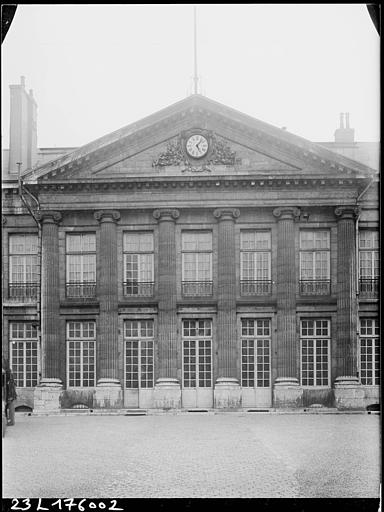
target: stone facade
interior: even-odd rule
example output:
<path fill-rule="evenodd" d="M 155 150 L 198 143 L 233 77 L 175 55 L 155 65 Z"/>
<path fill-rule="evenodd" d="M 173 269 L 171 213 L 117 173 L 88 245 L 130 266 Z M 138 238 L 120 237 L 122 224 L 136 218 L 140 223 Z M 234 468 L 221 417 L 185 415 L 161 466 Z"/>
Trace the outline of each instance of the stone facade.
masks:
<path fill-rule="evenodd" d="M 378 177 L 375 170 L 195 94 L 153 116 L 25 173 L 20 197 L 16 182 L 3 190 L 3 287 L 4 305 L 3 358 L 15 366 L 20 383 L 18 404 L 34 408 L 37 412 L 76 407 L 100 408 L 199 409 L 299 408 L 321 403 L 324 407 L 363 408 L 380 400 L 377 380 L 366 373 L 367 361 L 362 354 L 360 320 L 378 321 L 378 297 L 373 288 L 363 294 L 358 279 L 358 232 L 378 232 Z M 36 235 L 41 278 L 36 283 L 42 293 L 28 295 L 29 285 L 15 284 L 13 235 Z M 182 141 L 192 132 L 204 133 L 211 144 L 225 140 L 215 153 L 213 145 L 206 161 L 189 158 L 181 141 L 176 160 L 163 154 L 172 140 Z M 90 248 L 68 254 L 68 236 L 85 234 L 95 238 L 95 266 Z M 36 347 L 32 372 L 37 373 L 34 387 L 15 354 L 27 358 L 32 345 Z M 324 245 L 307 249 L 303 240 Z M 71 272 L 79 278 L 71 283 Z M 364 338 L 372 341 L 367 329 Z"/>

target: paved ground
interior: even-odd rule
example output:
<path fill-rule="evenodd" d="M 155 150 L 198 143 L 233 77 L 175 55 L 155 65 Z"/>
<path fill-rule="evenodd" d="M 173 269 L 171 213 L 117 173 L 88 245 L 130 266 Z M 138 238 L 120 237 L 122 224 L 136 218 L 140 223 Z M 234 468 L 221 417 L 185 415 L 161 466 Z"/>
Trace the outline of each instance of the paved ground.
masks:
<path fill-rule="evenodd" d="M 305 415 L 248 413 L 244 414 L 233 413 L 209 415 L 191 414 L 152 416 L 70 416 L 32 417 L 16 415 L 16 426 L 8 428 L 3 443 L 3 497 L 243 497 L 325 497 L 374 498 L 379 496 L 380 469 L 379 450 L 380 416 L 367 414 Z"/>

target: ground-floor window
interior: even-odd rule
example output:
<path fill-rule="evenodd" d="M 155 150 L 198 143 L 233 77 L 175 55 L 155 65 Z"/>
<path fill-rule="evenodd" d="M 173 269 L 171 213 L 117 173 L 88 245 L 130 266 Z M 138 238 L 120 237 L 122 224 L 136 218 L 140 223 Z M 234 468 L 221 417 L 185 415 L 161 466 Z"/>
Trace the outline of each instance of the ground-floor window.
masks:
<path fill-rule="evenodd" d="M 329 386 L 330 336 L 330 321 L 322 319 L 320 320 L 305 320 L 301 321 L 301 384 L 304 386 Z"/>
<path fill-rule="evenodd" d="M 67 324 L 67 377 L 68 387 L 92 387 L 96 385 L 95 361 L 96 329 L 94 321 L 69 321 Z"/>
<path fill-rule="evenodd" d="M 183 320 L 183 388 L 201 388 L 212 387 L 212 324 L 211 320 Z"/>
<path fill-rule="evenodd" d="M 154 337 L 153 320 L 127 320 L 124 324 L 125 352 L 125 384 L 126 388 L 136 389 L 141 388 L 152 388 L 154 384 Z"/>
<path fill-rule="evenodd" d="M 38 345 L 37 326 L 30 322 L 12 322 L 10 325 L 10 358 L 11 368 L 14 376 L 16 387 L 33 387 L 37 385 L 38 381 Z"/>
<path fill-rule="evenodd" d="M 380 355 L 379 332 L 379 323 L 378 319 L 360 319 L 360 367 L 361 383 L 364 385 L 380 385 Z"/>
<path fill-rule="evenodd" d="M 242 387 L 270 387 L 270 341 L 271 335 L 270 320 L 241 319 L 241 379 Z"/>

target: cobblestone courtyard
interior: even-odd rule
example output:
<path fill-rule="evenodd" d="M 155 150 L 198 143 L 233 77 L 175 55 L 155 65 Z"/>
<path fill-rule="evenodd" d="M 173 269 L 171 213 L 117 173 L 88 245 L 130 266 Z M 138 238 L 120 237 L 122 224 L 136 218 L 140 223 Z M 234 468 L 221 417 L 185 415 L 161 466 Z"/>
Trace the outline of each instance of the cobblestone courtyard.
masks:
<path fill-rule="evenodd" d="M 15 426 L 7 429 L 3 444 L 3 497 L 260 497 L 318 497 L 376 498 L 379 494 L 380 470 L 380 417 L 376 415 L 356 414 L 289 414 L 237 413 L 207 414 L 192 413 L 188 414 L 147 416 L 67 416 L 33 417 L 17 415 Z"/>

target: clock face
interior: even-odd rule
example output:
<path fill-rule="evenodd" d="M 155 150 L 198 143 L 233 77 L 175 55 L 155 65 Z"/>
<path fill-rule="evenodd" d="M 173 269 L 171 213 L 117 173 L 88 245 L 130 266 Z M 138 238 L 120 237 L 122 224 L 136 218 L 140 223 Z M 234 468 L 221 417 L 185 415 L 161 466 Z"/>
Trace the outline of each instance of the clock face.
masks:
<path fill-rule="evenodd" d="M 207 139 L 202 135 L 198 134 L 194 134 L 187 139 L 186 146 L 186 150 L 189 155 L 194 158 L 201 158 L 207 154 L 209 145 Z"/>

